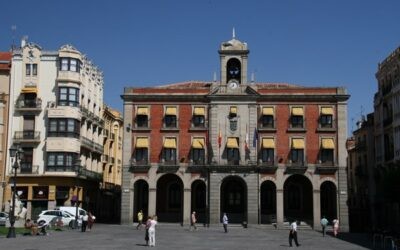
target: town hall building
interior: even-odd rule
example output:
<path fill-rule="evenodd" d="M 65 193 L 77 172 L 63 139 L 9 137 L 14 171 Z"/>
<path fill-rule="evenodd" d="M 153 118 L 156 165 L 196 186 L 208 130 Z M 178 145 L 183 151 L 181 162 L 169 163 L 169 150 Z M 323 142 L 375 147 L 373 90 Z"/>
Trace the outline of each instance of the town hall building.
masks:
<path fill-rule="evenodd" d="M 126 87 L 122 96 L 124 103 L 124 123 L 121 219 L 122 224 L 132 223 L 138 211 L 142 209 L 145 215 L 157 215 L 159 222 L 189 224 L 191 211 L 196 211 L 199 223 L 210 224 L 220 223 L 223 213 L 227 213 L 230 223 L 247 224 L 272 224 L 282 229 L 290 220 L 298 220 L 304 225 L 319 228 L 321 216 L 326 216 L 330 221 L 339 217 L 342 231 L 348 231 L 347 182 L 346 168 L 347 108 L 348 93 L 344 87 L 307 87 L 284 83 L 267 83 L 248 81 L 248 66 L 249 52 L 248 45 L 234 37 L 230 40 L 222 43 L 219 48 L 220 68 L 220 80 L 200 82 L 195 81 L 163 85 L 154 87 Z"/>

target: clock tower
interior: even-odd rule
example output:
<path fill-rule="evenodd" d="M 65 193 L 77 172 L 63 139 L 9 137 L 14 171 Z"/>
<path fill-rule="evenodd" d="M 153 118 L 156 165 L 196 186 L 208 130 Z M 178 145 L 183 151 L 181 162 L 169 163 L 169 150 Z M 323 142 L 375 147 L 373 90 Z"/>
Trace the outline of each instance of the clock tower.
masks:
<path fill-rule="evenodd" d="M 230 88 L 236 88 L 240 85 L 247 84 L 247 66 L 249 50 L 247 48 L 247 43 L 237 40 L 235 36 L 235 30 L 233 29 L 232 35 L 232 39 L 228 41 L 221 44 L 219 52 L 220 56 L 220 66 L 221 84 L 226 86 Z"/>

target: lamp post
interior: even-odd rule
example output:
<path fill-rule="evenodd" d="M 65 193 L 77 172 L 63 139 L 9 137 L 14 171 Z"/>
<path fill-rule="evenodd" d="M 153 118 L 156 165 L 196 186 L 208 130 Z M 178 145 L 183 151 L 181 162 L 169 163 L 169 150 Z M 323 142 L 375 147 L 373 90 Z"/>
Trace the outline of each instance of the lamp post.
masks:
<path fill-rule="evenodd" d="M 23 151 L 21 147 L 13 145 L 9 148 L 10 157 L 15 157 L 14 164 L 13 162 L 12 168 L 14 172 L 12 196 L 12 211 L 10 215 L 10 226 L 8 231 L 7 238 L 15 238 L 16 236 L 14 224 L 15 224 L 15 203 L 16 189 L 16 185 L 17 169 L 19 168 L 19 164 L 18 162 L 23 156 Z"/>
<path fill-rule="evenodd" d="M 81 168 L 81 162 L 79 158 L 77 160 L 76 158 L 75 164 L 76 180 L 76 200 L 75 204 L 76 210 L 75 219 L 75 223 L 74 228 L 77 229 L 78 227 L 79 211 L 78 206 L 79 208 L 79 198 L 78 181 L 79 177 Z"/>

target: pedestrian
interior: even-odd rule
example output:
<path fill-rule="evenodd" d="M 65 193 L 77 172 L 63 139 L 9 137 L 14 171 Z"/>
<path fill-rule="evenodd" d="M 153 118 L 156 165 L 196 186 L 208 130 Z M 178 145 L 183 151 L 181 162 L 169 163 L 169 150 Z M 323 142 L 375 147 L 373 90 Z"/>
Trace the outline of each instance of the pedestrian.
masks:
<path fill-rule="evenodd" d="M 227 213 L 223 213 L 222 224 L 223 222 L 224 232 L 227 233 L 228 231 L 227 227 L 228 225 L 228 218 L 226 214 Z"/>
<path fill-rule="evenodd" d="M 328 221 L 325 217 L 324 215 L 321 220 L 322 232 L 324 238 L 326 233 L 326 228 L 328 224 Z"/>
<path fill-rule="evenodd" d="M 151 216 L 148 216 L 148 218 L 145 225 L 145 236 L 146 246 L 149 246 L 149 229 L 151 222 L 151 218 L 152 220 Z"/>
<path fill-rule="evenodd" d="M 293 239 L 297 247 L 301 245 L 298 243 L 297 234 L 297 222 L 296 220 L 294 221 L 290 224 L 289 242 L 290 247 L 292 247 L 292 241 Z"/>
<path fill-rule="evenodd" d="M 140 210 L 137 215 L 138 223 L 137 227 L 135 228 L 140 229 L 141 226 L 143 222 L 143 214 L 142 210 Z"/>
<path fill-rule="evenodd" d="M 90 211 L 88 214 L 88 225 L 87 223 L 88 231 L 89 231 L 91 230 L 93 225 L 95 221 L 95 217 Z"/>
<path fill-rule="evenodd" d="M 155 228 L 157 224 L 156 218 L 158 218 L 154 215 L 150 222 L 150 225 L 148 230 L 149 232 L 149 246 L 150 246 L 154 247 L 155 245 Z"/>
<path fill-rule="evenodd" d="M 81 232 L 86 232 L 86 228 L 88 223 L 88 214 L 85 214 L 81 216 L 82 224 L 81 228 Z"/>
<path fill-rule="evenodd" d="M 196 216 L 196 212 L 194 211 L 193 210 L 191 217 L 190 231 L 191 231 L 193 226 L 195 231 L 196 230 L 197 230 L 196 222 L 197 220 Z"/>
<path fill-rule="evenodd" d="M 333 222 L 333 232 L 335 237 L 337 237 L 339 230 L 339 221 L 338 219 L 334 219 Z"/>

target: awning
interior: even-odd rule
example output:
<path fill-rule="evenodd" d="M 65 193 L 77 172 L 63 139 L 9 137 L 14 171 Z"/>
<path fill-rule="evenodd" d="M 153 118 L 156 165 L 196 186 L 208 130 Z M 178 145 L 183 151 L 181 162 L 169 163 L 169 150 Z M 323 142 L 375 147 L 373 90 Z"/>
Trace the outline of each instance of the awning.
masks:
<path fill-rule="evenodd" d="M 35 87 L 24 87 L 23 89 L 22 87 L 21 93 L 25 93 L 23 94 L 30 93 L 37 93 L 37 88 Z"/>
<path fill-rule="evenodd" d="M 305 146 L 304 139 L 296 138 L 297 139 L 292 139 L 292 143 L 291 147 L 294 149 L 304 149 Z"/>
<path fill-rule="evenodd" d="M 194 115 L 203 116 L 205 115 L 205 108 L 203 107 L 195 107 L 194 110 Z"/>
<path fill-rule="evenodd" d="M 321 110 L 321 114 L 324 115 L 333 115 L 333 108 L 331 107 L 322 107 Z"/>
<path fill-rule="evenodd" d="M 321 141 L 321 145 L 323 149 L 334 149 L 335 147 L 333 138 L 323 138 Z"/>
<path fill-rule="evenodd" d="M 137 115 L 146 115 L 147 117 L 148 113 L 148 108 L 146 107 L 139 107 L 137 110 Z"/>
<path fill-rule="evenodd" d="M 230 148 L 239 148 L 239 147 L 238 143 L 237 138 L 233 137 L 229 137 L 231 138 L 228 138 L 227 143 L 227 147 Z"/>
<path fill-rule="evenodd" d="M 262 141 L 262 148 L 275 148 L 275 143 L 273 138 L 263 138 Z"/>
<path fill-rule="evenodd" d="M 263 107 L 262 110 L 262 115 L 274 115 L 274 108 L 272 107 Z"/>
<path fill-rule="evenodd" d="M 230 114 L 237 114 L 237 107 L 236 106 L 232 106 L 231 108 L 230 106 Z"/>
<path fill-rule="evenodd" d="M 175 115 L 177 114 L 177 110 L 176 107 L 167 107 L 166 110 L 165 115 Z"/>
<path fill-rule="evenodd" d="M 192 148 L 199 149 L 204 149 L 205 144 L 204 142 L 204 138 L 194 138 L 192 142 Z"/>
<path fill-rule="evenodd" d="M 304 111 L 302 107 L 293 107 L 291 110 L 291 114 L 295 116 L 302 116 L 304 115 Z"/>
<path fill-rule="evenodd" d="M 142 138 L 137 138 L 136 143 L 136 148 L 148 148 L 149 146 L 148 138 L 146 138 L 140 137 Z"/>
<path fill-rule="evenodd" d="M 166 138 L 164 141 L 163 147 L 166 148 L 176 148 L 176 139 L 174 138 Z"/>

